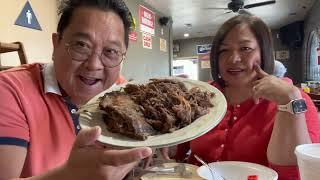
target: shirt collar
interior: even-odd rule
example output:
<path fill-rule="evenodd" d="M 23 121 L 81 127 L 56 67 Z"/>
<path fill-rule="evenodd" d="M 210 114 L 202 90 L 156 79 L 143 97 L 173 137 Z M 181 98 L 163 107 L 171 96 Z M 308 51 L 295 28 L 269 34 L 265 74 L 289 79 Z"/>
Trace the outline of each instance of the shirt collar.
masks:
<path fill-rule="evenodd" d="M 42 74 L 44 78 L 44 92 L 47 93 L 51 93 L 56 94 L 62 96 L 62 94 L 59 87 L 56 77 L 54 68 L 53 63 L 47 63 L 49 64 L 45 64 L 43 70 L 42 69 Z M 116 83 L 115 83 L 109 88 L 112 88 L 116 86 Z"/>
<path fill-rule="evenodd" d="M 47 63 L 49 64 L 45 64 L 43 70 L 42 69 L 42 74 L 44 78 L 44 92 L 47 93 L 51 93 L 56 94 L 62 96 L 62 94 L 59 87 L 56 77 L 54 68 L 53 63 Z"/>

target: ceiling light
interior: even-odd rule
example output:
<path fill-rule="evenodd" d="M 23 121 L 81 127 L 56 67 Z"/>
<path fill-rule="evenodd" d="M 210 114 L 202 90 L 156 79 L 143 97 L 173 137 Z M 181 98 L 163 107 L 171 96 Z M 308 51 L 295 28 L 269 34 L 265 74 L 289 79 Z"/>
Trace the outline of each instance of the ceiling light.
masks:
<path fill-rule="evenodd" d="M 184 37 L 189 37 L 189 35 L 190 34 L 186 33 L 185 32 Z"/>

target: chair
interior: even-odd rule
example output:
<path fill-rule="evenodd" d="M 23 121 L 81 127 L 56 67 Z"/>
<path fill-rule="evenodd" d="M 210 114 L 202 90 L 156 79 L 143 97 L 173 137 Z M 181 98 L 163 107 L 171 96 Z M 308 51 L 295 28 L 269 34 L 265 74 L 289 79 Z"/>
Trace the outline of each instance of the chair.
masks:
<path fill-rule="evenodd" d="M 0 42 L 0 54 L 5 53 L 17 51 L 20 60 L 20 64 L 27 64 L 27 60 L 24 47 L 22 43 L 21 42 L 7 43 Z M 0 72 L 1 70 L 5 70 L 11 68 L 13 67 L 11 66 L 2 66 L 0 63 Z"/>
<path fill-rule="evenodd" d="M 315 105 L 318 109 L 319 112 L 320 108 L 320 94 L 311 93 L 307 93 L 310 97 L 314 103 Z"/>

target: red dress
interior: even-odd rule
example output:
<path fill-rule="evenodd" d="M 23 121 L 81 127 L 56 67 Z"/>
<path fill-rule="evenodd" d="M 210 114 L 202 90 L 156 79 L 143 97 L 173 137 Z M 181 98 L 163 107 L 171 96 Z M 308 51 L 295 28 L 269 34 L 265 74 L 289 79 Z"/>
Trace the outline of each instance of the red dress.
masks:
<path fill-rule="evenodd" d="M 267 148 L 270 139 L 277 110 L 277 105 L 274 103 L 267 100 L 261 100 L 259 104 L 255 104 L 251 98 L 237 105 L 228 105 L 226 115 L 219 124 L 209 132 L 198 138 L 186 143 L 178 145 L 176 156 L 175 158 L 180 161 L 186 158 L 186 153 L 191 149 L 191 154 L 187 160 L 188 163 L 200 165 L 193 156 L 194 153 L 198 155 L 208 162 L 225 161 L 239 161 L 252 162 L 271 167 L 278 173 L 280 179 L 299 179 L 298 170 L 297 166 L 277 166 L 269 163 L 267 157 Z M 320 132 L 317 110 L 309 96 L 302 92 L 301 93 L 306 102 L 309 111 L 305 112 L 308 129 L 312 142 L 319 142 Z M 212 85 L 219 88 L 217 84 L 213 83 Z"/>

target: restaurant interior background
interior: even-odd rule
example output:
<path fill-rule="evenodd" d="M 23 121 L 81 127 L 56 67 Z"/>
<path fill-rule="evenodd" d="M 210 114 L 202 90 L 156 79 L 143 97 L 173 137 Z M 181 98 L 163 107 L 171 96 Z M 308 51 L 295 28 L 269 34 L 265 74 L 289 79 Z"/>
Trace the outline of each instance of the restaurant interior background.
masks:
<path fill-rule="evenodd" d="M 275 58 L 283 63 L 287 69 L 286 75 L 297 85 L 307 86 L 312 94 L 320 94 L 320 63 L 319 52 L 320 0 L 279 0 L 275 1 L 263 0 L 174 0 L 125 0 L 135 20 L 136 24 L 130 37 L 130 43 L 126 59 L 123 64 L 122 73 L 126 79 L 140 80 L 153 77 L 175 75 L 187 75 L 191 78 L 206 81 L 211 80 L 209 59 L 208 55 L 213 37 L 217 29 L 225 20 L 242 12 L 227 5 L 232 1 L 245 3 L 242 7 L 251 7 L 245 10 L 260 17 L 268 24 L 272 31 L 275 51 Z M 59 0 L 1 0 L 0 31 L 0 43 L 23 42 L 26 56 L 28 63 L 39 62 L 51 62 L 52 45 L 51 40 L 51 33 L 55 32 L 58 19 L 58 6 Z M 28 2 L 32 8 L 33 15 L 39 23 L 42 30 L 15 25 L 18 19 L 23 13 L 24 8 Z M 20 64 L 18 53 L 0 53 L 0 66 L 15 66 Z M 261 6 L 253 7 L 248 5 L 265 2 L 269 2 Z M 313 96 L 315 102 L 320 100 L 317 96 Z"/>

